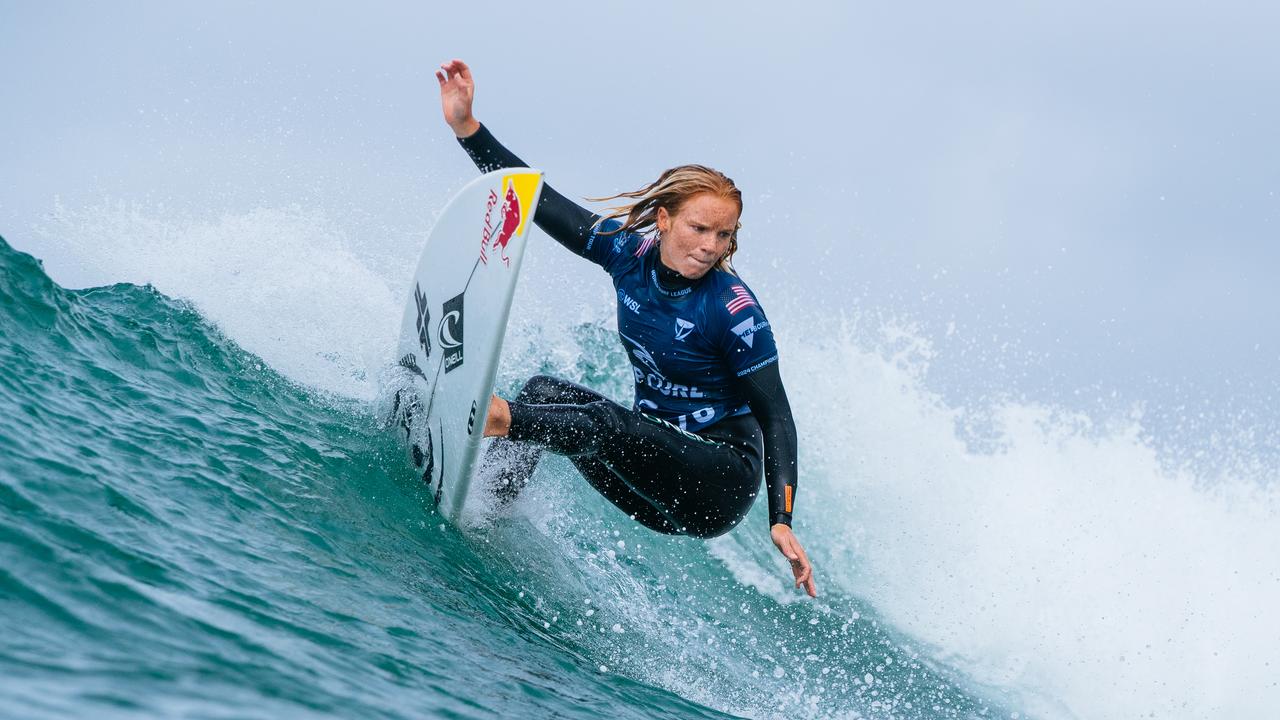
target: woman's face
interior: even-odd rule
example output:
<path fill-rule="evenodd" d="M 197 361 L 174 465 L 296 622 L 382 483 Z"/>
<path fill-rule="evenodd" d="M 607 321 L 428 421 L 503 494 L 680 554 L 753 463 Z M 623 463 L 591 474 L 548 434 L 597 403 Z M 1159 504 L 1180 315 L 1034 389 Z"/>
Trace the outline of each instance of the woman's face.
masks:
<path fill-rule="evenodd" d="M 661 233 L 660 256 L 664 264 L 689 279 L 700 278 L 713 268 L 727 251 L 737 225 L 739 213 L 736 203 L 729 199 L 709 193 L 703 193 L 688 199 L 676 214 L 668 213 L 666 208 L 658 208 L 657 225 Z"/>

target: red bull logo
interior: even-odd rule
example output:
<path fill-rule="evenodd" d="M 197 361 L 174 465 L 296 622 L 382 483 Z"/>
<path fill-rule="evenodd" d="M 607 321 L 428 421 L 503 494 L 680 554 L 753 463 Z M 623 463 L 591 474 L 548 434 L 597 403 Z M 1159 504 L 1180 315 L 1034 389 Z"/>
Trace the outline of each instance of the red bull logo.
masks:
<path fill-rule="evenodd" d="M 507 267 L 511 266 L 507 251 L 510 242 L 523 233 L 529 215 L 532 196 L 537 187 L 538 175 L 527 173 L 503 177 L 504 192 L 501 198 L 496 191 L 491 190 L 487 202 L 480 251 L 480 261 L 487 265 L 490 255 L 496 253 Z"/>

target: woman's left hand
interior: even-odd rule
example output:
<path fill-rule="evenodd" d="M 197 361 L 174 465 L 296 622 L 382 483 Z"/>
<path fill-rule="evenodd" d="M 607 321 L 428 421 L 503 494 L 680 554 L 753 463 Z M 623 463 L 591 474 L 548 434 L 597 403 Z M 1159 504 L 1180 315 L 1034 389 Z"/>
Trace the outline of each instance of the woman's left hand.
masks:
<path fill-rule="evenodd" d="M 816 587 L 813 577 L 811 564 L 803 548 L 790 527 L 782 523 L 771 525 L 771 538 L 778 549 L 789 561 L 795 578 L 796 588 L 803 587 L 811 598 L 817 596 Z"/>
<path fill-rule="evenodd" d="M 475 91 L 475 83 L 469 68 L 462 60 L 454 59 L 441 65 L 439 70 L 435 73 L 440 89 L 442 108 L 445 119 L 457 137 L 468 137 L 476 132 L 480 125 L 473 115 L 472 109 Z"/>

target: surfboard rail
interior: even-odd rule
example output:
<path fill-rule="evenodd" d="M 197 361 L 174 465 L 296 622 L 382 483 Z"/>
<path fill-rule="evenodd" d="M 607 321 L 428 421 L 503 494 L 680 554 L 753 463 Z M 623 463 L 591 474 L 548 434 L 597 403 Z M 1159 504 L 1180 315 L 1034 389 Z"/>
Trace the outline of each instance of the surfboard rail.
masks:
<path fill-rule="evenodd" d="M 483 430 L 513 297 L 543 183 L 543 172 L 529 168 L 507 168 L 484 174 L 467 184 L 448 202 L 429 234 L 415 270 L 401 326 L 394 392 L 393 422 L 403 434 L 412 462 L 430 488 L 439 512 L 453 524 L 461 526 L 483 442 Z"/>

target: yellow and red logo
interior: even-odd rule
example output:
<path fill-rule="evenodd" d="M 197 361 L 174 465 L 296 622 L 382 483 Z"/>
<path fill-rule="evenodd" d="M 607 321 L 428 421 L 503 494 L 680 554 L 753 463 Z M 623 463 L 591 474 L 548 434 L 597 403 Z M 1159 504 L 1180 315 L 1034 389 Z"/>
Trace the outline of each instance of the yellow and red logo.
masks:
<path fill-rule="evenodd" d="M 496 191 L 491 190 L 487 201 L 480 253 L 480 261 L 487 265 L 489 253 L 497 251 L 505 265 L 511 265 L 506 250 L 512 238 L 523 235 L 534 210 L 532 204 L 540 179 L 540 173 L 526 172 L 503 176 L 501 185 L 503 192 L 501 198 Z M 499 208 L 495 222 L 494 209 Z"/>

